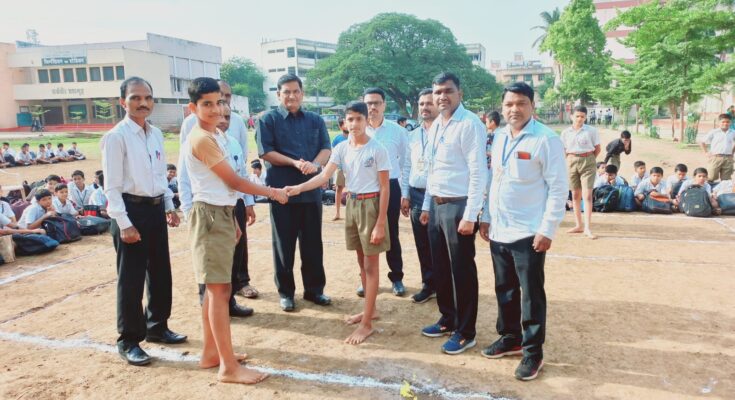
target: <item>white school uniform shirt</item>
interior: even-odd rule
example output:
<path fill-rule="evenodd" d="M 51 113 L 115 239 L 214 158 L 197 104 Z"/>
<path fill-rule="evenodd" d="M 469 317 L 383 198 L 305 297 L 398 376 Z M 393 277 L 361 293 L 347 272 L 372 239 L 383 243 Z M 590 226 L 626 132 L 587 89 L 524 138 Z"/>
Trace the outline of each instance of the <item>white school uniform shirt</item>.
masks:
<path fill-rule="evenodd" d="M 441 114 L 434 122 L 429 130 L 429 141 L 430 159 L 426 193 L 422 207 L 422 211 L 429 211 L 432 196 L 449 197 L 468 197 L 462 219 L 468 221 L 475 222 L 482 209 L 488 173 L 485 153 L 487 136 L 485 126 L 475 114 L 467 110 L 460 104 L 445 125 Z"/>
<path fill-rule="evenodd" d="M 26 152 L 21 151 L 18 155 L 19 156 L 15 157 L 16 161 L 29 162 L 33 160 L 33 158 L 30 152 Z"/>
<path fill-rule="evenodd" d="M 62 204 L 58 197 L 54 196 L 52 202 L 52 204 L 56 212 L 60 214 L 68 214 L 74 216 L 78 215 L 78 212 L 75 207 L 71 200 L 67 198 L 66 204 Z"/>
<path fill-rule="evenodd" d="M 371 139 L 361 147 L 357 148 L 350 144 L 351 138 L 340 143 L 334 148 L 330 157 L 329 162 L 336 165 L 345 174 L 346 190 L 351 193 L 358 194 L 362 194 L 379 192 L 380 188 L 379 181 L 379 171 L 390 171 L 392 167 L 389 153 L 385 147 L 375 139 Z"/>
<path fill-rule="evenodd" d="M 608 178 L 606 174 L 605 175 L 599 176 L 596 177 L 595 182 L 593 188 L 598 188 L 602 186 L 609 185 Z M 619 176 L 616 176 L 615 181 L 611 184 L 614 186 L 621 186 L 625 185 L 625 181 Z"/>
<path fill-rule="evenodd" d="M 42 150 L 44 151 L 39 150 L 39 151 L 37 154 L 37 159 L 48 159 L 51 157 L 50 154 L 49 150 Z"/>
<path fill-rule="evenodd" d="M 649 173 L 645 172 L 643 178 L 639 177 L 637 173 L 634 173 L 631 178 L 629 182 L 630 186 L 634 189 L 644 180 L 648 178 L 649 178 Z"/>
<path fill-rule="evenodd" d="M 58 150 L 57 148 L 56 156 L 58 157 L 65 158 L 69 157 L 69 155 L 67 151 L 65 150 Z"/>
<path fill-rule="evenodd" d="M 409 187 L 425 189 L 427 181 L 429 165 L 429 151 L 428 134 L 422 123 L 422 125 L 410 132 L 407 141 L 407 155 L 401 176 L 401 189 L 403 198 L 409 198 Z"/>
<path fill-rule="evenodd" d="M 83 190 L 79 190 L 76 184 L 75 185 L 73 182 L 68 185 L 69 193 L 69 198 L 74 204 L 77 209 L 83 209 L 84 205 L 89 204 L 90 199 L 92 195 L 95 190 L 92 185 L 85 185 Z"/>
<path fill-rule="evenodd" d="M 91 205 L 95 205 L 103 208 L 107 208 L 108 202 L 107 196 L 105 196 L 103 188 L 99 187 L 93 191 L 90 197 L 88 204 Z"/>
<path fill-rule="evenodd" d="M 3 149 L 3 154 L 6 155 L 10 155 L 14 157 L 15 159 L 16 155 L 16 154 L 13 149 L 9 147 L 8 149 Z"/>
<path fill-rule="evenodd" d="M 734 193 L 735 193 L 735 188 L 733 184 L 733 180 L 723 180 L 714 188 L 712 194 L 716 197 L 717 197 L 723 194 Z"/>
<path fill-rule="evenodd" d="M 71 147 L 70 150 L 74 150 L 75 154 L 73 155 L 76 157 L 84 156 L 78 148 Z"/>
<path fill-rule="evenodd" d="M 502 243 L 511 243 L 540 234 L 552 240 L 565 214 L 565 206 L 569 188 L 564 149 L 561 139 L 555 132 L 538 121 L 531 119 L 516 137 L 512 138 L 509 125 L 496 131 L 492 149 L 493 171 L 494 175 L 487 201 L 488 205 L 481 217 L 481 222 L 490 222 L 490 239 Z M 530 153 L 530 159 L 519 159 L 519 153 Z"/>
<path fill-rule="evenodd" d="M 248 176 L 248 180 L 253 183 L 260 185 L 265 186 L 265 182 L 263 178 L 264 172 L 265 170 L 261 170 L 264 171 L 262 172 L 260 177 L 255 174 L 251 174 Z M 264 196 L 254 196 L 255 200 L 264 200 L 268 198 Z"/>
<path fill-rule="evenodd" d="M 408 158 L 407 156 L 408 146 L 408 134 L 407 130 L 394 122 L 384 118 L 382 123 L 379 127 L 375 128 L 368 125 L 366 131 L 367 135 L 383 145 L 388 152 L 389 158 L 391 165 L 389 179 L 398 179 L 402 184 L 402 173 Z"/>
<path fill-rule="evenodd" d="M 664 187 L 665 193 L 663 194 L 670 194 L 673 189 L 673 186 L 679 182 L 679 178 L 675 175 L 670 175 L 672 176 L 667 177 L 665 183 L 665 189 Z M 682 181 L 682 185 L 684 184 L 683 183 L 690 180 L 689 176 L 685 176 L 685 177 Z M 681 189 L 680 187 L 679 193 L 681 193 Z"/>
<path fill-rule="evenodd" d="M 4 201 L 0 201 L 0 228 L 3 228 L 12 222 L 12 219 L 15 218 L 15 214 L 12 209 L 9 203 Z"/>
<path fill-rule="evenodd" d="M 596 145 L 600 145 L 600 137 L 598 132 L 595 128 L 585 124 L 578 130 L 576 130 L 572 127 L 568 127 L 562 132 L 561 137 L 564 147 L 566 153 L 580 154 L 594 151 Z"/>
<path fill-rule="evenodd" d="M 650 177 L 647 177 L 636 186 L 634 194 L 636 195 L 643 194 L 653 191 L 655 191 L 658 193 L 663 194 L 666 187 L 665 181 L 662 179 L 659 183 L 655 185 L 651 183 Z"/>
<path fill-rule="evenodd" d="M 173 194 L 169 188 L 166 176 L 167 170 L 163 136 L 159 128 L 146 123 L 146 131 L 127 116 L 104 135 L 100 143 L 105 181 L 104 193 L 108 200 L 107 211 L 109 216 L 115 220 L 121 230 L 131 227 L 132 223 L 128 217 L 122 195 L 124 193 L 140 196 L 151 197 L 164 196 L 166 211 L 174 210 L 172 198 Z"/>
<path fill-rule="evenodd" d="M 690 180 L 685 181 L 682 185 L 678 194 L 680 195 L 690 187 L 694 185 L 695 185 L 694 180 L 690 179 Z M 712 194 L 712 189 L 710 184 L 706 182 L 702 185 L 701 185 L 711 197 Z"/>
<path fill-rule="evenodd" d="M 710 144 L 710 153 L 717 155 L 732 155 L 735 144 L 735 130 L 731 129 L 724 131 L 720 128 L 716 128 L 707 133 L 700 143 Z"/>
<path fill-rule="evenodd" d="M 18 223 L 19 227 L 24 229 L 28 229 L 28 226 L 36 221 L 42 217 L 47 211 L 38 204 L 32 204 L 25 209 Z"/>

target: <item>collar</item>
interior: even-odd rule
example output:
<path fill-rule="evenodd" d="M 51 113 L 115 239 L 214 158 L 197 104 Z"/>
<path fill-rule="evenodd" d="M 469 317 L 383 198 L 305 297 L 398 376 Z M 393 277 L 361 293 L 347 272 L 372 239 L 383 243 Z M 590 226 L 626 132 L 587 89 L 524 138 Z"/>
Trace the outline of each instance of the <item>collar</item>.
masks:
<path fill-rule="evenodd" d="M 506 124 L 504 128 L 504 133 L 513 140 L 515 140 L 525 135 L 532 135 L 535 133 L 536 123 L 535 118 L 531 117 L 524 127 L 523 127 L 518 135 L 514 138 L 512 137 L 510 125 Z M 495 130 L 496 133 L 501 130 Z"/>
<path fill-rule="evenodd" d="M 377 127 L 372 127 L 368 122 L 368 128 L 372 129 L 376 131 L 381 129 L 384 125 L 385 127 L 386 119 L 384 115 L 381 124 Z"/>
<path fill-rule="evenodd" d="M 139 125 L 135 122 L 130 119 L 127 113 L 122 122 L 130 129 L 137 133 L 141 132 L 142 130 L 144 134 L 151 131 L 151 127 L 149 123 L 146 121 L 145 129 L 144 129 Z"/>
<path fill-rule="evenodd" d="M 454 121 L 459 122 L 465 119 L 466 118 L 466 114 L 467 112 L 462 103 L 459 104 L 459 105 L 452 115 L 452 116 L 449 120 L 449 122 Z M 444 120 L 443 116 L 440 114 L 436 120 L 440 120 L 440 125 Z"/>
<path fill-rule="evenodd" d="M 294 114 L 298 116 L 305 114 L 303 113 L 303 109 L 301 106 L 299 109 L 296 113 L 291 113 L 287 110 L 283 104 L 279 104 L 277 111 L 284 119 L 288 117 L 289 115 Z"/>

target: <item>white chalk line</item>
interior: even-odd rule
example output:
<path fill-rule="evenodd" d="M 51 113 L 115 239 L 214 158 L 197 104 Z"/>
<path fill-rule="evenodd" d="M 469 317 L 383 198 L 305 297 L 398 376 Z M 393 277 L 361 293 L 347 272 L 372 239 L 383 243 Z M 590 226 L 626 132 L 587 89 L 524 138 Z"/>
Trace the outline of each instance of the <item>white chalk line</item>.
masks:
<path fill-rule="evenodd" d="M 735 228 L 732 227 L 725 223 L 722 218 L 712 218 L 713 221 L 726 228 L 732 233 L 735 233 Z"/>
<path fill-rule="evenodd" d="M 338 373 L 311 373 L 294 370 L 252 366 L 249 365 L 249 368 L 272 375 L 303 381 L 344 386 L 395 391 L 399 392 L 404 384 L 384 382 L 374 378 Z M 118 354 L 116 346 L 91 341 L 87 338 L 69 339 L 53 339 L 40 336 L 25 335 L 20 333 L 0 331 L 0 339 L 20 343 L 26 343 L 56 349 L 90 349 L 109 354 Z M 448 389 L 435 385 L 412 385 L 411 389 L 416 393 L 439 396 L 454 399 L 466 399 L 471 398 L 493 400 L 511 400 L 505 397 L 497 397 L 488 393 L 474 392 L 461 392 Z M 199 357 L 195 355 L 178 353 L 167 349 L 154 348 L 146 351 L 151 355 L 160 360 L 171 362 L 199 363 Z"/>
<path fill-rule="evenodd" d="M 607 261 L 630 263 L 656 263 L 671 264 L 698 265 L 728 266 L 731 264 L 701 261 L 680 261 L 656 259 L 646 259 L 626 258 L 611 256 L 581 256 L 565 254 L 547 254 L 547 257 L 552 258 L 578 260 Z"/>
<path fill-rule="evenodd" d="M 13 282 L 26 277 L 30 276 L 52 269 L 65 265 L 72 263 L 81 259 L 89 257 L 93 255 L 101 252 L 107 250 L 107 248 L 103 249 L 99 249 L 76 257 L 52 264 L 31 269 L 32 270 L 25 271 L 16 275 L 12 275 L 6 278 L 0 279 L 0 286 Z"/>
<path fill-rule="evenodd" d="M 698 240 L 676 239 L 667 239 L 657 238 L 639 237 L 621 236 L 609 235 L 601 234 L 597 239 L 607 239 L 609 238 L 622 240 L 641 241 L 671 242 L 676 242 L 698 244 L 732 244 L 732 241 L 705 240 Z"/>

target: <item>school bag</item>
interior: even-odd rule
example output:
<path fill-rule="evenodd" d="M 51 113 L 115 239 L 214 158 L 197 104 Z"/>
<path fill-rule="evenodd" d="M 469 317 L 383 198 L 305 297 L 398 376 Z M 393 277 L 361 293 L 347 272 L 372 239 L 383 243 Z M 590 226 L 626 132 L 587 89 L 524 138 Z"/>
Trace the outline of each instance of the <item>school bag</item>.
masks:
<path fill-rule="evenodd" d="M 12 238 L 16 246 L 15 250 L 17 255 L 24 255 L 24 256 L 41 254 L 49 252 L 59 246 L 59 242 L 46 235 L 36 234 L 13 234 Z"/>
<path fill-rule="evenodd" d="M 717 201 L 721 209 L 722 215 L 735 215 L 735 193 L 725 193 L 717 196 Z"/>
<path fill-rule="evenodd" d="M 680 207 L 683 212 L 688 216 L 695 217 L 708 217 L 712 215 L 712 209 L 709 197 L 709 195 L 704 187 L 697 185 L 692 185 L 681 194 Z"/>
<path fill-rule="evenodd" d="M 642 203 L 642 207 L 641 207 L 644 212 L 656 214 L 672 214 L 671 203 L 662 200 L 668 199 L 668 196 L 652 196 L 649 192 Z"/>
<path fill-rule="evenodd" d="M 680 180 L 675 183 L 672 186 L 670 193 L 670 197 L 671 199 L 675 199 L 679 193 L 681 187 L 684 182 L 684 180 Z"/>
<path fill-rule="evenodd" d="M 16 220 L 20 220 L 21 217 L 25 209 L 31 204 L 30 202 L 23 199 L 18 199 L 11 203 L 11 208 L 15 215 L 16 216 Z"/>
<path fill-rule="evenodd" d="M 618 202 L 617 211 L 631 212 L 635 210 L 636 206 L 635 200 L 634 191 L 630 186 L 624 185 L 618 185 L 616 187 L 618 191 L 618 196 L 619 200 Z"/>
<path fill-rule="evenodd" d="M 619 194 L 617 189 L 610 185 L 604 185 L 594 190 L 593 197 L 593 211 L 602 212 L 611 212 L 617 209 L 619 202 Z"/>
<path fill-rule="evenodd" d="M 79 240 L 81 239 L 81 233 L 79 225 L 73 217 L 64 214 L 54 217 L 48 218 L 42 222 L 42 226 L 46 231 L 48 236 L 61 243 L 67 243 Z"/>
<path fill-rule="evenodd" d="M 78 221 L 80 229 L 82 235 L 96 235 L 104 233 L 108 231 L 110 227 L 111 221 L 101 217 L 93 216 L 86 216 L 79 219 Z"/>

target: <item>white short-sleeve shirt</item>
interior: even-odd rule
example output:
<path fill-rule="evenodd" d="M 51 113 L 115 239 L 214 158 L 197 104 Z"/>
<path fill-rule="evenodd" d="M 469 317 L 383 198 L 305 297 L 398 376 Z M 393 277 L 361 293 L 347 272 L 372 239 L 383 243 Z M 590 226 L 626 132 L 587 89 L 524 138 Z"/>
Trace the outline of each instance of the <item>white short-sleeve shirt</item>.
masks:
<path fill-rule="evenodd" d="M 580 154 L 594 151 L 596 145 L 600 145 L 600 137 L 598 131 L 594 128 L 585 124 L 580 130 L 576 130 L 572 127 L 567 128 L 562 132 L 561 137 L 566 153 Z"/>
<path fill-rule="evenodd" d="M 374 139 L 370 139 L 366 144 L 359 148 L 350 144 L 350 139 L 339 143 L 333 150 L 329 162 L 334 164 L 344 172 L 346 183 L 346 190 L 355 194 L 374 193 L 380 190 L 378 174 L 381 171 L 391 171 L 391 162 L 387 151 L 384 146 Z"/>

